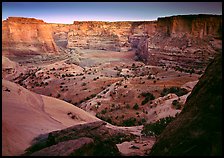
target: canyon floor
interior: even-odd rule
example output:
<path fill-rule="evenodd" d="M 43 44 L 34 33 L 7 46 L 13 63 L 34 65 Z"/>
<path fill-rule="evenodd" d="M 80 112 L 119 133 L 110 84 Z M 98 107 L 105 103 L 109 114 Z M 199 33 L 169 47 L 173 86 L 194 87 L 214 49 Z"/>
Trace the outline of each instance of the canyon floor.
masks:
<path fill-rule="evenodd" d="M 120 129 L 133 134 L 138 137 L 130 141 L 126 141 L 116 144 L 122 155 L 147 155 L 157 138 L 142 135 L 141 132 L 145 123 L 152 123 L 169 116 L 175 117 L 181 110 L 183 106 L 177 108 L 172 105 L 173 100 L 178 100 L 182 106 L 201 75 L 198 74 L 182 72 L 163 66 L 157 66 L 145 65 L 143 62 L 134 60 L 136 55 L 133 51 L 125 52 L 119 52 L 100 50 L 74 49 L 63 50 L 59 55 L 42 55 L 23 57 L 2 57 L 2 79 L 16 83 L 32 92 L 37 93 L 36 100 L 38 101 L 37 97 L 44 98 L 44 103 L 37 103 L 45 105 L 55 104 L 54 110 L 50 111 L 42 108 L 44 115 L 49 112 L 51 117 L 64 124 L 50 128 L 50 131 L 77 124 L 73 119 L 81 118 L 82 112 L 78 112 L 78 114 L 72 115 L 75 110 L 69 109 L 71 106 L 78 107 L 89 113 L 80 122 L 88 120 L 91 116 L 95 120 L 103 120 L 107 122 L 107 127 L 113 129 Z M 178 96 L 172 93 L 161 96 L 163 89 L 172 87 L 178 87 L 183 88 L 187 91 L 184 95 Z M 41 131 L 32 127 L 31 134 L 27 139 L 22 141 L 24 149 L 34 137 L 44 133 L 49 132 L 49 130 Z M 16 89 L 14 95 L 6 101 L 7 96 L 3 96 L 3 102 L 14 102 L 15 97 L 21 101 L 21 90 Z M 12 121 L 18 116 L 14 115 L 9 117 L 7 112 L 8 106 L 3 106 L 3 112 L 6 112 L 4 118 Z M 10 84 L 5 81 L 3 83 L 3 95 L 10 89 Z M 54 98 L 65 101 L 63 103 L 64 107 L 58 104 L 56 108 L 56 102 Z M 147 100 L 145 94 L 153 93 L 154 99 Z M 28 102 L 32 102 L 33 100 L 24 94 L 23 98 Z M 3 123 L 3 126 L 7 126 L 8 131 L 14 130 Z M 41 116 L 37 115 L 37 120 Z M 53 121 L 48 121 L 49 125 Z M 18 144 L 14 144 L 15 149 Z"/>

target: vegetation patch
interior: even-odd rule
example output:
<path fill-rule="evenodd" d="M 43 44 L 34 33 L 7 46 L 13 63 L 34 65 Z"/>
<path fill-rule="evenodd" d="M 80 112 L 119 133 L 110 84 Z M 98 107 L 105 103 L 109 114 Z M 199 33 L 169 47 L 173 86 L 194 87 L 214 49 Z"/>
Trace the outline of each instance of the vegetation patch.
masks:
<path fill-rule="evenodd" d="M 173 100 L 172 104 L 174 107 L 174 108 L 179 110 L 180 108 L 181 110 L 181 106 L 182 106 L 180 102 L 177 100 Z"/>
<path fill-rule="evenodd" d="M 150 100 L 154 100 L 155 98 L 156 97 L 152 94 L 148 92 L 146 93 L 144 92 L 140 94 L 144 97 L 146 98 L 142 101 L 141 105 L 143 105 L 150 101 Z"/>
<path fill-rule="evenodd" d="M 135 126 L 136 124 L 136 118 L 132 117 L 130 118 L 129 118 L 123 121 L 122 125 L 125 126 Z"/>
<path fill-rule="evenodd" d="M 141 133 L 146 135 L 149 136 L 156 136 L 160 135 L 167 125 L 174 120 L 175 117 L 169 117 L 171 116 L 167 117 L 166 117 L 159 120 L 154 123 L 146 124 L 145 124 Z"/>
<path fill-rule="evenodd" d="M 176 87 L 172 87 L 168 88 L 164 88 L 162 92 L 161 91 L 161 95 L 162 97 L 170 93 L 174 93 L 178 96 L 182 96 L 188 93 L 188 90 L 184 88 Z"/>

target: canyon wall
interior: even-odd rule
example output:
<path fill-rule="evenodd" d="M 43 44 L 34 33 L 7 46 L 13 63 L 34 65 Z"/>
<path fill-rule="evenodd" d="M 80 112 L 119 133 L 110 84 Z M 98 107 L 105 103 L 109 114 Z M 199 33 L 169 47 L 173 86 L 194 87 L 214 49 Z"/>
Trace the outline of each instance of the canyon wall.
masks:
<path fill-rule="evenodd" d="M 158 18 L 157 25 L 156 34 L 148 39 L 148 62 L 153 63 L 157 65 L 164 65 L 175 64 L 179 66 L 195 68 L 205 67 L 214 57 L 218 50 L 222 49 L 222 43 L 221 39 L 222 33 L 222 16 L 208 15 L 183 15 L 181 16 L 166 17 L 164 18 Z"/>
<path fill-rule="evenodd" d="M 18 56 L 29 55 L 37 54 L 50 53 L 56 53 L 58 52 L 57 47 L 52 36 L 52 33 L 51 26 L 43 21 L 44 20 L 39 20 L 32 18 L 25 18 L 9 17 L 8 19 L 2 22 L 2 54 L 7 55 L 14 55 Z"/>
<path fill-rule="evenodd" d="M 72 24 L 47 24 L 41 20 L 22 18 L 9 18 L 3 22 L 2 31 L 3 29 L 3 53 L 7 54 L 32 53 L 47 53 L 56 52 L 60 49 L 73 49 L 77 47 L 85 49 L 106 50 L 113 51 L 129 51 L 131 50 L 136 52 L 136 59 L 141 60 L 148 64 L 157 65 L 175 66 L 195 68 L 204 68 L 207 63 L 212 59 L 218 50 L 222 49 L 222 42 L 221 38 L 222 26 L 222 16 L 214 15 L 180 15 L 182 16 L 177 16 L 158 18 L 158 21 L 128 22 L 112 22 L 88 21 L 80 22 L 76 21 Z"/>

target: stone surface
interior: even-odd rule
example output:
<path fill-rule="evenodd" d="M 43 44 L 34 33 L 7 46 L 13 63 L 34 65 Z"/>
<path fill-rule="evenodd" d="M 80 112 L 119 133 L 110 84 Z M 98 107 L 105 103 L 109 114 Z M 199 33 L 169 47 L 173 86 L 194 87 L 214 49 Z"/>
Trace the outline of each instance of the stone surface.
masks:
<path fill-rule="evenodd" d="M 32 150 L 36 148 L 34 146 L 27 150 L 28 151 L 26 155 L 36 155 L 67 156 L 71 155 L 76 156 L 116 156 L 121 155 L 116 145 L 121 142 L 134 139 L 135 137 L 134 135 L 124 131 L 120 129 L 115 129 L 106 127 L 106 123 L 102 121 L 98 121 L 96 122 L 88 123 L 77 125 L 61 130 L 52 132 L 48 134 L 47 140 L 45 140 L 46 144 L 41 150 L 38 151 Z M 84 140 L 81 144 L 82 138 Z"/>
<path fill-rule="evenodd" d="M 84 150 L 88 148 L 93 145 L 94 142 L 93 139 L 85 137 L 82 137 L 74 140 L 70 140 L 62 142 L 61 142 L 57 144 L 33 153 L 31 156 L 64 156 L 73 155 L 77 154 L 78 150 L 84 149 Z"/>

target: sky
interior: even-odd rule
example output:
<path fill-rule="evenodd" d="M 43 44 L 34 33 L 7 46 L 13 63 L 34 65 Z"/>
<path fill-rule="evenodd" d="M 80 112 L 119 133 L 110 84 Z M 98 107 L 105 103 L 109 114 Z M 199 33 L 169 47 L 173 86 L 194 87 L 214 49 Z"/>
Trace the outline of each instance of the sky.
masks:
<path fill-rule="evenodd" d="M 61 23 L 70 24 L 74 21 L 148 21 L 155 20 L 159 17 L 162 17 L 175 15 L 198 14 L 211 14 L 222 15 L 222 2 L 2 2 L 2 20 L 4 20 L 8 17 L 12 16 L 17 17 L 27 17 L 41 19 L 49 23 Z"/>

